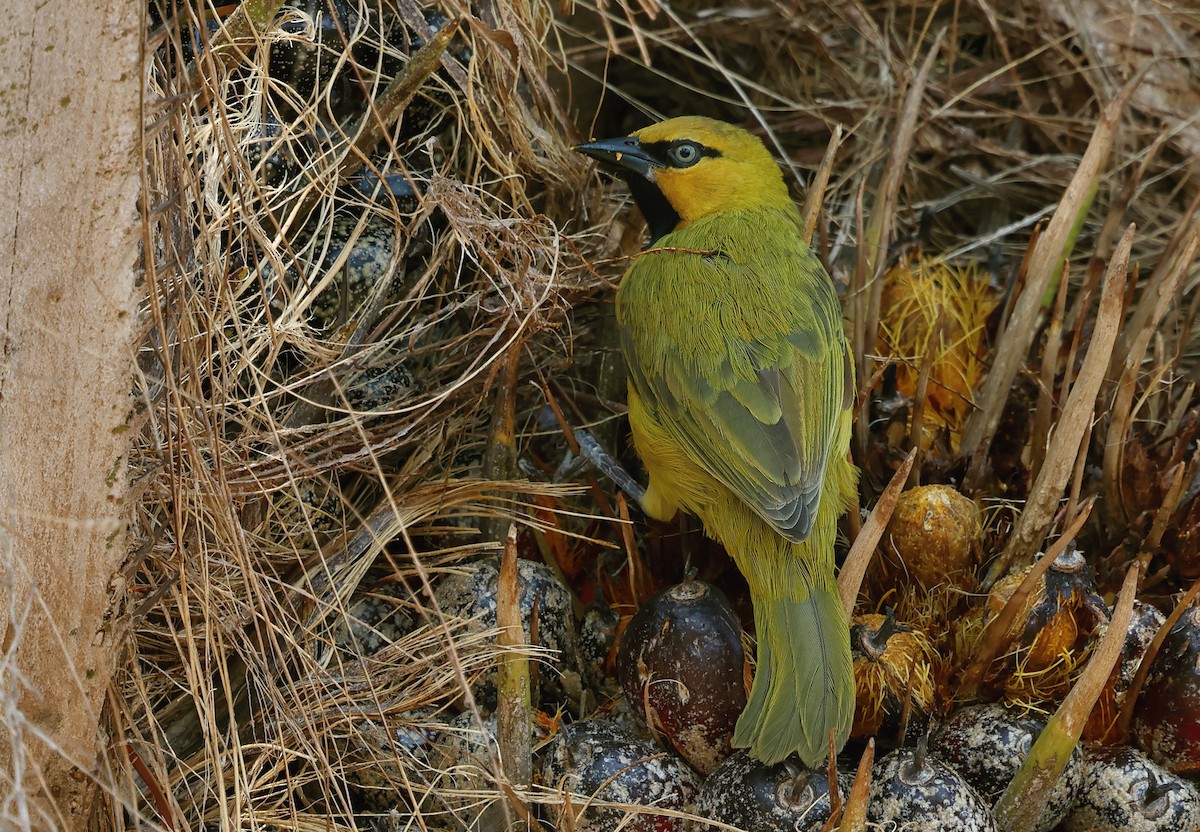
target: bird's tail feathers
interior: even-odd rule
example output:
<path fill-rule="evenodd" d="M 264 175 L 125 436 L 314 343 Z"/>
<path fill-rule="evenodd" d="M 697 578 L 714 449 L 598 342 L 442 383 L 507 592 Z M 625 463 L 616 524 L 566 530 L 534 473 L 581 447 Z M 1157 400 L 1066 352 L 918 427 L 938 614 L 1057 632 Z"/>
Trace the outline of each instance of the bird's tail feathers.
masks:
<path fill-rule="evenodd" d="M 773 766 L 795 751 L 809 767 L 818 767 L 827 756 L 830 728 L 835 730 L 835 747 L 839 750 L 848 738 L 853 718 L 855 694 L 848 627 L 840 598 L 833 587 L 810 587 L 805 600 L 753 597 L 758 641 L 757 669 L 748 703 L 736 725 L 733 745 L 749 749 L 753 757 Z"/>

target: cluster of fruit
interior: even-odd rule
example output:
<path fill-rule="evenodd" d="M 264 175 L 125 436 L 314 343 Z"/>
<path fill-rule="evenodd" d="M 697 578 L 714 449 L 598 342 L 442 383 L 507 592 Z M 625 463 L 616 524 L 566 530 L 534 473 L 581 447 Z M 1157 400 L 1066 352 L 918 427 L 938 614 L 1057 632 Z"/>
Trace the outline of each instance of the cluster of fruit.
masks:
<path fill-rule="evenodd" d="M 990 664 L 977 694 L 957 703 L 955 685 L 976 652 L 983 625 L 997 615 L 1020 581 L 1009 575 L 985 594 L 975 592 L 981 520 L 973 503 L 947 486 L 925 486 L 903 493 L 864 591 L 864 597 L 897 602 L 883 614 L 859 614 L 851 621 L 857 706 L 851 742 L 837 761 L 837 795 L 830 802 L 829 771 L 808 769 L 792 759 L 770 767 L 731 747 L 734 724 L 746 701 L 752 653 L 736 612 L 718 587 L 692 578 L 662 590 L 622 623 L 608 607 L 591 606 L 576 626 L 571 593 L 553 569 L 530 560 L 520 560 L 521 605 L 527 641 L 545 649 L 534 676 L 542 714 L 536 779 L 547 790 L 576 796 L 563 801 L 575 830 L 611 829 L 632 811 L 627 828 L 650 831 L 704 829 L 686 814 L 748 830 L 822 830 L 839 800 L 845 802 L 868 739 L 878 751 L 868 792 L 867 822 L 952 830 L 995 830 L 992 812 L 1033 745 L 1108 621 L 1109 613 L 1080 554 L 1068 549 L 1046 573 L 1012 625 L 1010 652 Z M 1154 830 L 1182 832 L 1200 827 L 1200 793 L 1188 777 L 1200 768 L 1200 743 L 1194 742 L 1194 714 L 1200 682 L 1200 612 L 1183 616 L 1154 659 L 1131 724 L 1131 744 L 1117 743 L 1113 724 L 1138 666 L 1164 618 L 1154 607 L 1138 601 L 1119 664 L 1084 733 L 1089 742 L 1074 750 L 1048 801 L 1036 830 Z M 464 712 L 443 726 L 430 711 L 412 717 L 428 728 L 416 744 L 409 726 L 393 733 L 439 797 L 422 808 L 429 820 L 444 812 L 478 818 L 480 802 L 447 796 L 482 789 L 495 741 L 495 670 L 475 675 L 472 687 L 485 723 Z M 436 590 L 442 612 L 483 632 L 495 625 L 499 563 L 489 558 L 442 578 Z M 394 783 L 376 767 L 370 779 L 358 774 L 355 789 L 366 812 L 400 806 Z M 570 721 L 557 715 L 583 707 L 588 716 Z M 395 755 L 395 748 L 379 748 L 374 759 Z"/>

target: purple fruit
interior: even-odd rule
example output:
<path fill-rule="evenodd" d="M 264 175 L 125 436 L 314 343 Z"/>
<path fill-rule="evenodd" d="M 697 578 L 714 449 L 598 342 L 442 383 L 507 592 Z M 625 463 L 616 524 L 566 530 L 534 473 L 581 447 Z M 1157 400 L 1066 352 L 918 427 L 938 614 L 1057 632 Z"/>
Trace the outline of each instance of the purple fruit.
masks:
<path fill-rule="evenodd" d="M 1200 608 L 1194 608 L 1184 613 L 1166 638 L 1152 664 L 1137 701 L 1131 726 L 1132 739 L 1154 760 L 1172 771 L 1186 773 L 1200 772 Z"/>
<path fill-rule="evenodd" d="M 727 599 L 717 588 L 703 582 L 690 579 L 660 592 L 641 607 L 623 633 L 618 655 L 618 675 L 627 698 L 635 712 L 639 713 L 662 746 L 680 755 L 701 774 L 710 774 L 730 752 L 734 725 L 746 703 L 745 664 L 740 625 Z"/>

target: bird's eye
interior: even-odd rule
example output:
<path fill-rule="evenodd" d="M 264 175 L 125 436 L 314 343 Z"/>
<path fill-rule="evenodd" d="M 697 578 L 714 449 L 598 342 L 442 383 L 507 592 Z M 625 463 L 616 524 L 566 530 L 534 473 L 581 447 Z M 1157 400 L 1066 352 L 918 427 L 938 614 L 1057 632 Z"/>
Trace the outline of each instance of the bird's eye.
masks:
<path fill-rule="evenodd" d="M 696 163 L 699 159 L 701 155 L 700 150 L 694 143 L 686 142 L 672 147 L 669 151 L 669 155 L 672 161 L 679 167 L 688 167 Z"/>

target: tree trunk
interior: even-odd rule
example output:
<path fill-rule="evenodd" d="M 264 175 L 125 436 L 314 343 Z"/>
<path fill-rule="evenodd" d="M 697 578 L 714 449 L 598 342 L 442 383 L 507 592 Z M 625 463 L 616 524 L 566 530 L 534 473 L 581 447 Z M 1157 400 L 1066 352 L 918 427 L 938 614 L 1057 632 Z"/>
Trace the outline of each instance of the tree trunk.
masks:
<path fill-rule="evenodd" d="M 103 748 L 97 722 L 113 667 L 112 637 L 104 627 L 117 572 L 126 555 L 124 506 L 135 313 L 133 268 L 138 242 L 140 31 L 139 7 L 114 0 L 82 3 L 17 1 L 0 5 L 0 319 L 0 653 L 0 764 L 6 785 L 0 792 L 0 827 L 82 829 L 87 821 Z"/>

